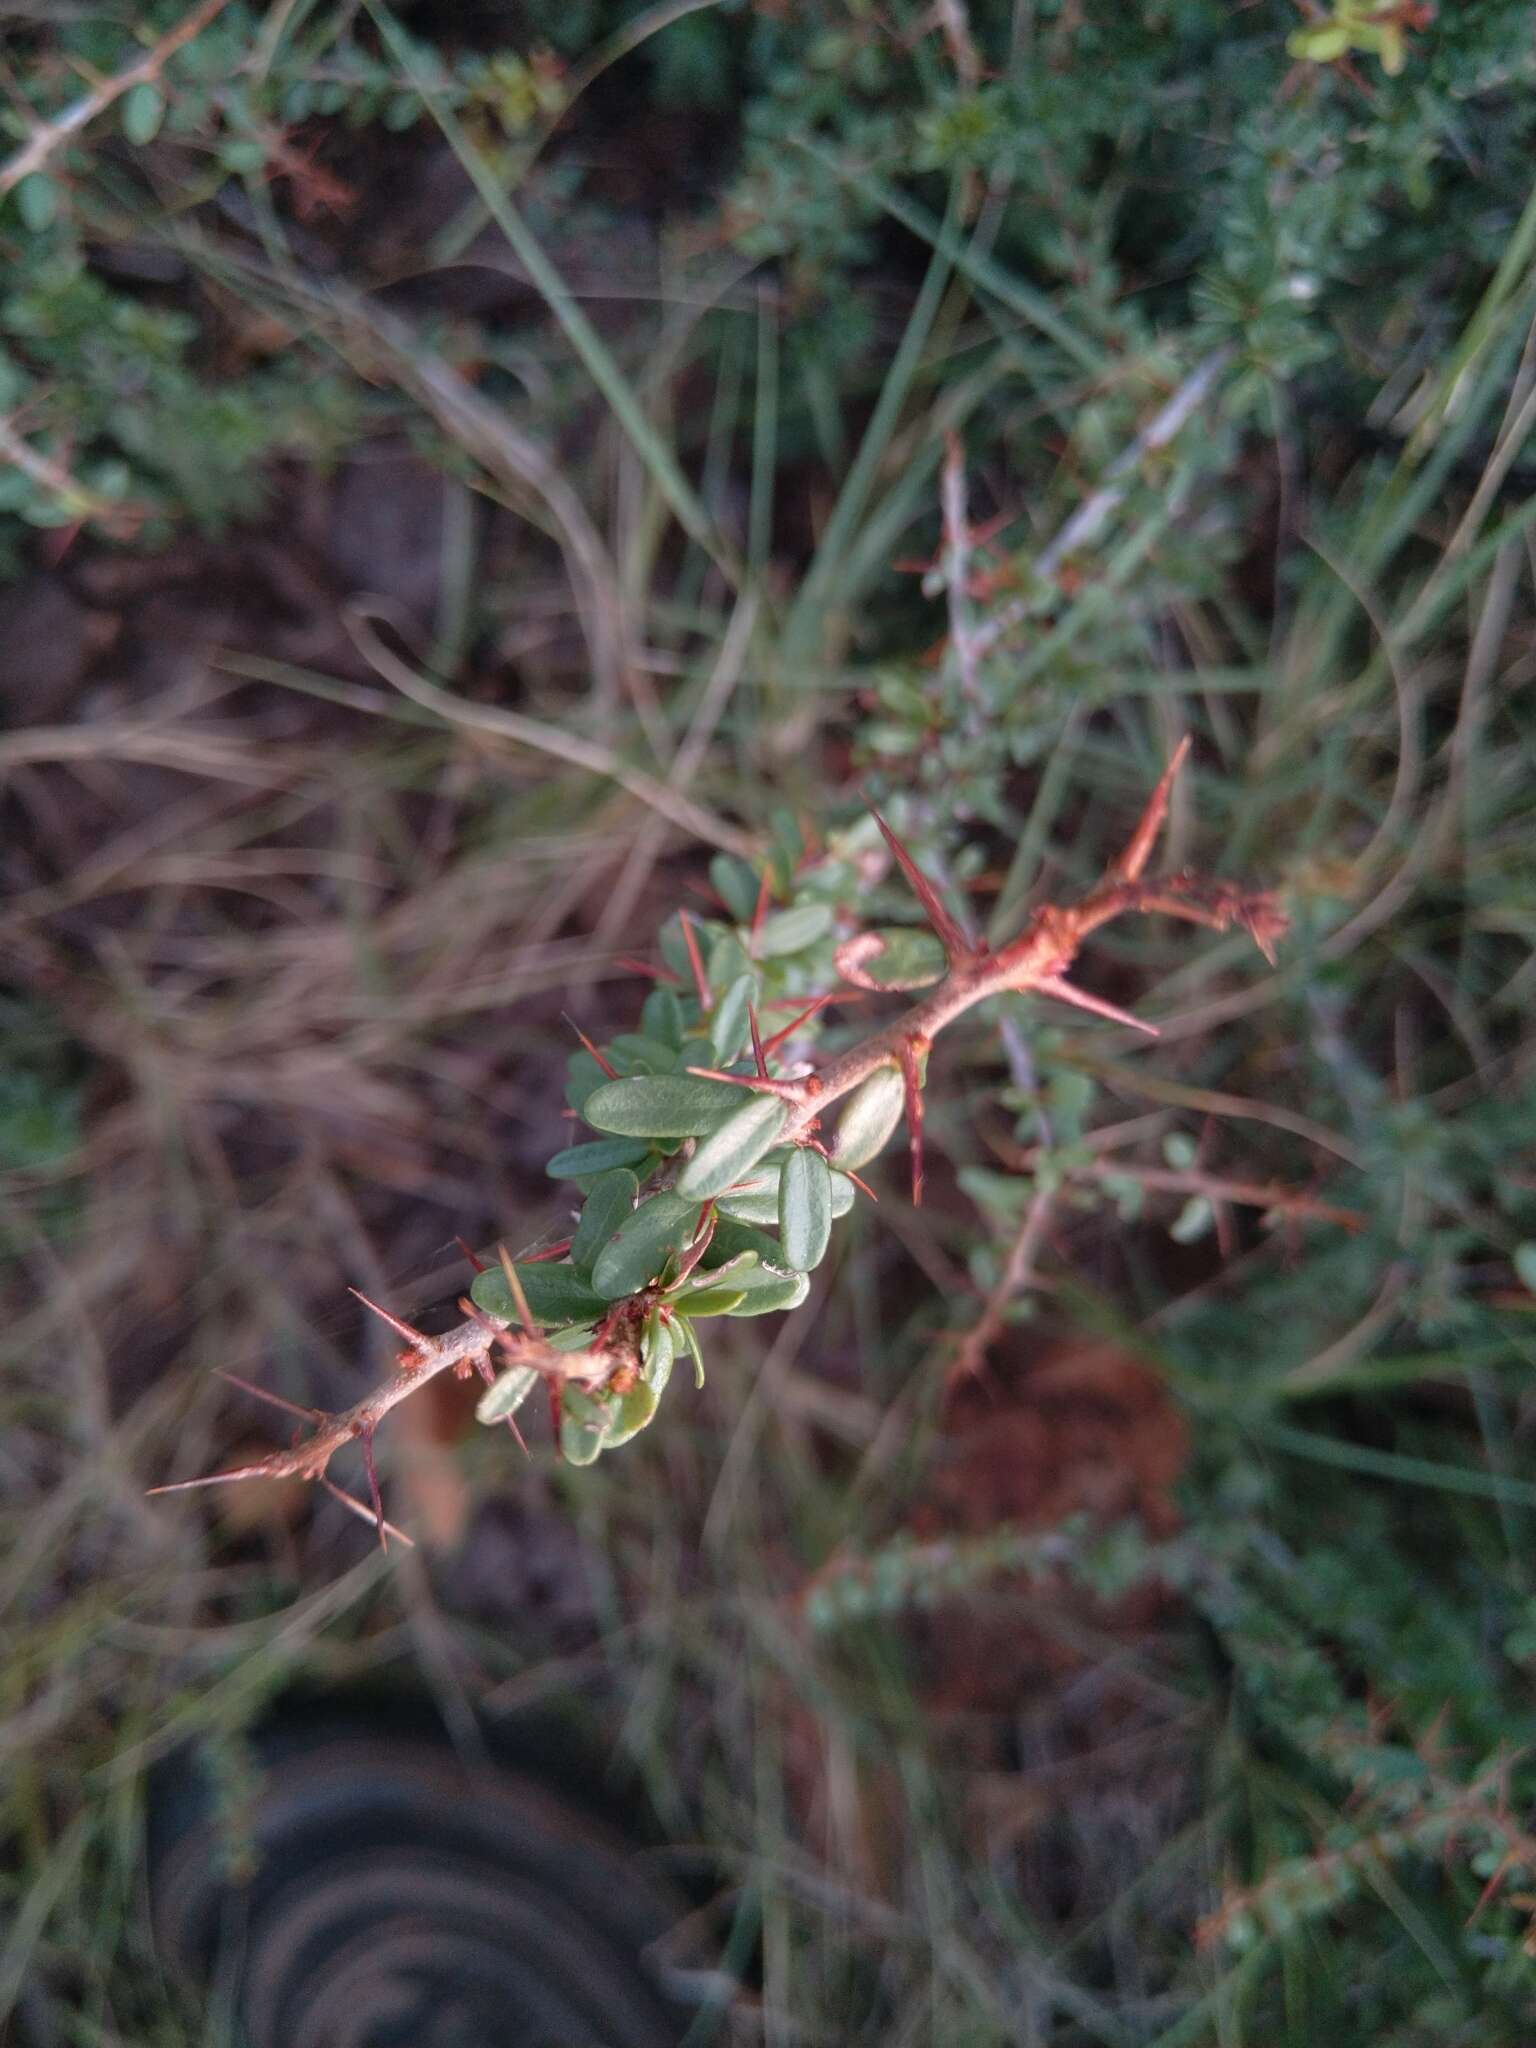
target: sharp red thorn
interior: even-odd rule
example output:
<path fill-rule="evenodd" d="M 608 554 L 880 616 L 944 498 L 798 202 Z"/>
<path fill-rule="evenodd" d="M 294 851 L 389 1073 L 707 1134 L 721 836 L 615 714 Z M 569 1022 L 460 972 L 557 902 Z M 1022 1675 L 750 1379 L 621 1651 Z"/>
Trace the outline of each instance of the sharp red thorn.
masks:
<path fill-rule="evenodd" d="M 256 1464 L 178 1482 L 165 1483 L 145 1490 L 147 1497 L 197 1489 L 259 1477 L 273 1476 L 264 1464 Z"/>
<path fill-rule="evenodd" d="M 348 1291 L 372 1312 L 408 1341 L 416 1349 L 429 1352 L 434 1341 L 424 1333 L 397 1317 L 354 1287 L 349 1287 Z"/>
<path fill-rule="evenodd" d="M 562 1258 L 569 1251 L 572 1240 L 566 1238 L 540 1250 L 523 1254 L 522 1263 L 544 1263 Z"/>
<path fill-rule="evenodd" d="M 1151 795 L 1125 850 L 1109 872 L 1110 880 L 1134 881 L 1139 878 L 1146 866 L 1167 812 L 1173 784 L 1191 748 L 1192 740 L 1188 734 L 1180 742 Z"/>
<path fill-rule="evenodd" d="M 216 1376 L 261 1400 L 307 1421 L 318 1422 L 326 1420 L 325 1411 L 315 1408 L 302 1406 L 224 1369 L 214 1368 Z"/>
<path fill-rule="evenodd" d="M 700 955 L 691 917 L 686 911 L 680 909 L 677 913 L 688 953 L 697 998 L 702 1012 L 708 1015 L 711 1005 L 709 986 Z"/>
<path fill-rule="evenodd" d="M 564 1456 L 562 1440 L 563 1406 L 561 1384 L 555 1380 L 549 1380 L 547 1386 L 552 1427 L 557 1455 L 563 1460 Z"/>
<path fill-rule="evenodd" d="M 362 1428 L 359 1434 L 381 1548 L 387 1552 L 388 1545 L 385 1520 L 373 1451 L 373 1427 L 369 1425 Z"/>
<path fill-rule="evenodd" d="M 685 1279 L 696 1269 L 713 1238 L 718 1218 L 711 1199 L 701 1205 L 696 1237 L 680 1256 L 673 1284 Z"/>
<path fill-rule="evenodd" d="M 621 956 L 615 961 L 616 966 L 627 971 L 640 974 L 660 982 L 677 983 L 680 978 L 671 970 L 663 965 L 657 965 L 639 959 L 633 956 Z"/>
<path fill-rule="evenodd" d="M 789 1038 L 815 1013 L 830 1003 L 849 999 L 835 991 L 814 998 L 796 1017 L 765 1041 L 763 1051 L 769 1054 Z"/>
<path fill-rule="evenodd" d="M 750 926 L 750 938 L 755 942 L 763 922 L 771 895 L 771 863 L 765 862 Z"/>
<path fill-rule="evenodd" d="M 527 1337 L 536 1339 L 540 1334 L 539 1329 L 532 1316 L 523 1287 L 515 1266 L 504 1244 L 499 1244 L 497 1248 L 500 1265 L 517 1310 L 520 1322 Z"/>
<path fill-rule="evenodd" d="M 373 1510 L 338 1486 L 325 1475 L 317 1475 L 320 1485 L 338 1501 L 362 1519 L 372 1524 L 375 1520 Z M 393 1524 L 386 1521 L 383 1525 L 384 1529 L 407 1547 L 415 1548 L 415 1539 Z"/>
<path fill-rule="evenodd" d="M 477 1274 L 487 1270 L 486 1264 L 478 1256 L 461 1236 L 455 1236 L 454 1241 Z"/>
<path fill-rule="evenodd" d="M 601 1051 L 568 1015 L 564 1015 L 564 1019 L 572 1028 L 584 1048 L 599 1066 L 607 1077 L 611 1079 L 619 1078 L 617 1071 Z"/>
<path fill-rule="evenodd" d="M 748 1008 L 749 1025 L 755 1065 L 759 1078 L 769 1078 L 763 1042 L 761 1037 L 755 1005 L 749 1003 Z"/>
<path fill-rule="evenodd" d="M 906 1120 L 908 1125 L 911 1158 L 913 1207 L 920 1206 L 924 1171 L 923 1146 L 923 1115 L 918 1064 L 918 1048 L 914 1040 L 903 1040 L 899 1051 L 904 1083 Z"/>
<path fill-rule="evenodd" d="M 841 1172 L 862 1192 L 878 1205 L 879 1198 L 872 1188 L 856 1173 L 844 1167 L 834 1169 Z"/>
<path fill-rule="evenodd" d="M 756 1075 L 736 1075 L 713 1069 L 689 1066 L 685 1071 L 694 1076 L 716 1080 L 757 1092 L 778 1094 L 792 1100 L 800 1101 L 805 1079 L 791 1081 Z"/>
<path fill-rule="evenodd" d="M 1032 992 L 1046 995 L 1075 1007 L 1154 1037 L 1160 1035 L 1158 1027 L 1142 1020 L 1115 1005 L 1087 993 L 1061 977 L 1051 977 L 1033 982 L 1030 986 Z"/>
<path fill-rule="evenodd" d="M 959 964 L 971 956 L 973 948 L 966 935 L 944 904 L 934 886 L 875 807 L 870 805 L 870 811 L 887 844 L 911 886 L 952 964 Z"/>

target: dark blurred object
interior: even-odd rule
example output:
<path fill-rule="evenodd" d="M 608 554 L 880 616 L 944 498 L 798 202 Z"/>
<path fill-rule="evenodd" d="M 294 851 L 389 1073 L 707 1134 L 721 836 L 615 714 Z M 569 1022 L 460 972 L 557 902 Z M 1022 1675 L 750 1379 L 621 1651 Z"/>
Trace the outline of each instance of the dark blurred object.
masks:
<path fill-rule="evenodd" d="M 499 1761 L 467 1763 L 439 1735 L 379 1715 L 289 1710 L 252 1738 L 259 1773 L 249 1816 L 254 1866 L 245 1883 L 228 1878 L 229 1826 L 220 1822 L 205 1761 L 187 1753 L 163 1768 L 152 1791 L 151 1888 L 157 1944 L 167 1964 L 208 1988 L 213 2009 L 233 2014 L 250 2048 L 671 2048 L 686 2031 L 689 2014 L 664 1988 L 659 1945 L 688 1909 L 609 1826 L 568 1796 L 531 1750 L 526 1772 Z"/>

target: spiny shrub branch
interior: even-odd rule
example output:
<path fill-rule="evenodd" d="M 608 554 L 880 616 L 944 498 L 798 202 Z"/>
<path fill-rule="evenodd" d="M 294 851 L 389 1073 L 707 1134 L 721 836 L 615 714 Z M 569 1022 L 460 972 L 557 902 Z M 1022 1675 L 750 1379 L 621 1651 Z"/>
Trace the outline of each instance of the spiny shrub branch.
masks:
<path fill-rule="evenodd" d="M 760 872 L 725 854 L 709 870 L 730 922 L 701 924 L 686 912 L 667 922 L 639 1028 L 600 1048 L 583 1034 L 568 1064 L 567 1102 L 596 1136 L 561 1150 L 546 1170 L 577 1185 L 582 1200 L 572 1235 L 538 1255 L 477 1269 L 459 1326 L 432 1337 L 359 1295 L 405 1342 L 392 1377 L 340 1415 L 314 1414 L 311 1433 L 258 1461 L 155 1492 L 271 1477 L 319 1480 L 345 1444 L 361 1444 L 381 1540 L 387 1536 L 372 1458 L 373 1432 L 392 1409 L 443 1370 L 486 1379 L 479 1419 L 516 1428 L 516 1412 L 542 1380 L 563 1456 L 580 1465 L 628 1441 L 651 1422 L 675 1361 L 686 1353 L 702 1383 L 701 1323 L 794 1308 L 804 1300 L 836 1219 L 853 1205 L 863 1168 L 907 1122 L 914 1203 L 922 1192 L 922 1096 L 929 1052 L 939 1033 L 982 1002 L 1008 993 L 1033 992 L 1151 1031 L 1067 978 L 1086 938 L 1124 914 L 1159 912 L 1216 929 L 1245 928 L 1269 959 L 1287 921 L 1272 896 L 1189 874 L 1148 879 L 1146 870 L 1188 742 L 1162 775 L 1124 852 L 1077 905 L 1042 907 L 998 950 L 970 937 L 883 817 L 873 822 L 921 904 L 928 926 L 852 931 L 848 899 L 869 872 L 848 850 L 777 849 Z M 828 1007 L 915 987 L 927 991 L 904 1013 L 818 1065 L 807 1056 Z M 760 1019 L 782 1008 L 794 1014 L 765 1036 Z M 817 989 L 830 976 L 852 987 Z"/>

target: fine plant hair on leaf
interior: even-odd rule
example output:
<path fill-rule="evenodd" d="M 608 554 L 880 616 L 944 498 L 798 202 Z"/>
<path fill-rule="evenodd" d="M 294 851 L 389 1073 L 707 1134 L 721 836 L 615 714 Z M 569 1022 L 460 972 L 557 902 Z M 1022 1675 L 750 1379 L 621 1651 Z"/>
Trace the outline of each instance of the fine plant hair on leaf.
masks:
<path fill-rule="evenodd" d="M 580 1061 L 604 1077 L 569 1098 L 597 1138 L 555 1155 L 594 1206 L 558 1250 L 565 1263 L 498 1252 L 498 1265 L 476 1271 L 464 1324 L 432 1337 L 361 1294 L 356 1297 L 405 1341 L 393 1376 L 341 1415 L 314 1415 L 310 1435 L 251 1464 L 154 1489 L 167 1492 L 261 1477 L 321 1480 L 339 1449 L 361 1445 L 381 1543 L 388 1537 L 371 1456 L 374 1431 L 391 1409 L 443 1370 L 479 1375 L 504 1391 L 482 1406 L 484 1420 L 505 1420 L 536 1377 L 545 1380 L 562 1455 L 584 1465 L 649 1426 L 661 1389 L 646 1363 L 687 1349 L 702 1377 L 701 1320 L 796 1306 L 826 1250 L 834 1217 L 862 1184 L 848 1170 L 878 1153 L 904 1115 L 910 1134 L 914 1204 L 923 1191 L 922 1099 L 933 1041 L 975 1006 L 1006 993 L 1034 993 L 1134 1025 L 1138 1020 L 1082 990 L 1068 977 L 1084 941 L 1102 925 L 1127 914 L 1155 912 L 1218 930 L 1242 927 L 1270 959 L 1287 920 L 1273 897 L 1187 873 L 1147 879 L 1146 870 L 1188 742 L 1170 760 L 1123 851 L 1079 903 L 1041 906 L 1010 941 L 995 949 L 969 937 L 885 819 L 874 820 L 943 946 L 949 969 L 911 1008 L 821 1064 L 773 1075 L 767 1063 L 786 1035 L 763 1041 L 756 1022 L 769 975 L 772 1001 L 787 1000 L 783 976 L 833 972 L 858 940 L 837 939 L 833 909 L 819 900 L 767 913 L 764 888 L 740 933 L 756 950 L 757 966 L 728 929 L 705 954 L 706 928 L 680 912 L 679 984 L 696 992 L 656 1018 L 669 1039 L 622 1035 L 605 1052 L 581 1035 Z M 779 1236 L 723 1217 L 719 1205 L 762 1184 L 775 1186 Z M 693 1058 L 694 1050 L 728 1058 L 750 1035 L 749 1071 L 728 1071 Z M 837 991 L 827 990 L 799 1009 L 792 1031 L 807 1026 Z M 828 1114 L 847 1099 L 843 1120 L 834 1128 Z"/>

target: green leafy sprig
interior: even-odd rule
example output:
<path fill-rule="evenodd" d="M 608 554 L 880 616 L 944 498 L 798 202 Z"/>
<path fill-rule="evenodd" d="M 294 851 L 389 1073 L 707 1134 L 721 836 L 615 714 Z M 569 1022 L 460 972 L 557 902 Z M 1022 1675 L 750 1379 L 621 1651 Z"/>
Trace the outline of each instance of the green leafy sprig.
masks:
<path fill-rule="evenodd" d="M 699 923 L 683 912 L 662 928 L 659 965 L 635 1030 L 600 1048 L 584 1037 L 569 1063 L 567 1102 L 593 1135 L 560 1150 L 546 1170 L 580 1192 L 573 1234 L 535 1255 L 477 1269 L 458 1329 L 432 1338 L 360 1295 L 407 1342 L 391 1380 L 342 1415 L 319 1417 L 309 1438 L 248 1466 L 179 1483 L 182 1489 L 258 1477 L 323 1478 L 332 1455 L 349 1441 L 362 1443 L 381 1541 L 387 1537 L 370 1448 L 381 1417 L 442 1369 L 486 1379 L 479 1420 L 510 1425 L 541 1380 L 548 1389 L 562 1455 L 580 1465 L 628 1442 L 652 1421 L 677 1360 L 686 1357 L 703 1383 L 702 1324 L 797 1308 L 829 1246 L 832 1226 L 864 1189 L 858 1173 L 907 1122 L 914 1203 L 923 1191 L 922 1096 L 933 1039 L 976 1005 L 1008 992 L 1034 992 L 1134 1026 L 1139 1020 L 1079 990 L 1067 977 L 1081 945 L 1101 925 L 1130 912 L 1159 912 L 1218 929 L 1245 927 L 1268 956 L 1287 922 L 1272 897 L 1186 874 L 1148 879 L 1146 869 L 1188 742 L 1159 781 L 1123 854 L 1077 905 L 1040 907 L 1012 940 L 995 950 L 969 935 L 883 818 L 874 821 L 919 901 L 930 928 L 859 929 L 846 902 L 819 893 L 840 876 L 836 860 L 769 860 L 759 876 L 746 862 L 720 855 L 710 873 L 730 921 Z M 806 1055 L 825 1008 L 885 990 L 926 989 L 906 1012 L 818 1065 Z"/>

